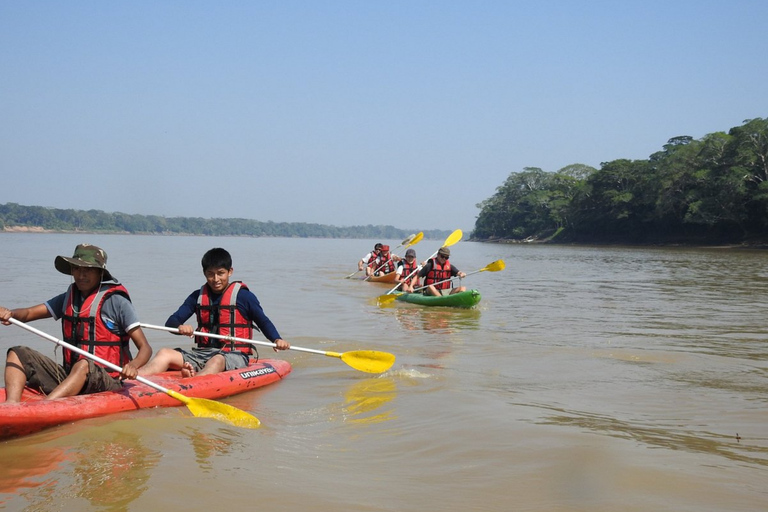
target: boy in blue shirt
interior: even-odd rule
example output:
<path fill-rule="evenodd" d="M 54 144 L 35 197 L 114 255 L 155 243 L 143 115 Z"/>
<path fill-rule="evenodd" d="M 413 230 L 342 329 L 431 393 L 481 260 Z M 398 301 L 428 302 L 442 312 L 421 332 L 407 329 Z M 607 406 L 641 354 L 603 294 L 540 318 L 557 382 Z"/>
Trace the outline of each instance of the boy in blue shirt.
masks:
<path fill-rule="evenodd" d="M 231 255 L 223 248 L 213 248 L 205 253 L 201 261 L 206 282 L 201 288 L 191 293 L 179 308 L 165 323 L 166 327 L 177 328 L 180 334 L 192 337 L 194 331 L 246 339 L 252 338 L 254 324 L 268 340 L 276 344 L 276 350 L 287 350 L 291 345 L 282 338 L 274 325 L 264 312 L 257 297 L 242 282 L 229 280 L 233 272 Z M 155 357 L 140 370 L 140 375 L 151 375 L 169 370 L 181 370 L 183 377 L 210 374 L 247 367 L 253 350 L 253 344 L 195 335 L 196 346 L 189 350 L 180 348 L 160 350 Z M 185 323 L 193 315 L 197 316 L 197 329 Z"/>

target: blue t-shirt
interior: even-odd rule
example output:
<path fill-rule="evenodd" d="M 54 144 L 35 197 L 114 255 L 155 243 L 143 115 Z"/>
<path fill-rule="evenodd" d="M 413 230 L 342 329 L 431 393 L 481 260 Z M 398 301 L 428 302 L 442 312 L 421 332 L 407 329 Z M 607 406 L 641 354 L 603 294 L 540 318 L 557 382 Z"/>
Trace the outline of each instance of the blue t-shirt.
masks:
<path fill-rule="evenodd" d="M 258 299 L 252 291 L 242 288 L 238 292 L 236 300 L 236 305 L 241 314 L 247 319 L 254 323 L 269 341 L 274 342 L 281 337 L 271 320 L 267 317 L 262 308 Z M 191 293 L 175 313 L 169 317 L 165 324 L 166 327 L 177 328 L 194 315 L 200 293 L 200 288 Z M 222 295 L 211 293 L 210 296 L 212 304 L 219 304 Z"/>

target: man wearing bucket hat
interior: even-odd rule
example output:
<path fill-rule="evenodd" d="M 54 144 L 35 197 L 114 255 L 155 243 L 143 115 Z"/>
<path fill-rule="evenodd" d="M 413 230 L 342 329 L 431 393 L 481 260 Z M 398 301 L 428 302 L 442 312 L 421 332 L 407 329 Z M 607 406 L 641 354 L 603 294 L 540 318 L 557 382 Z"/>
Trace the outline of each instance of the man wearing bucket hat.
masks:
<path fill-rule="evenodd" d="M 90 359 L 64 348 L 62 365 L 35 350 L 22 346 L 8 348 L 5 371 L 6 402 L 19 402 L 25 385 L 39 390 L 52 399 L 81 394 L 119 390 L 122 386 L 122 379 L 134 379 L 138 374 L 138 369 L 150 359 L 152 350 L 139 325 L 139 321 L 126 289 L 106 269 L 107 255 L 103 249 L 89 244 L 81 244 L 76 247 L 72 257 L 57 256 L 53 264 L 59 272 L 72 276 L 73 282 L 66 291 L 42 304 L 26 308 L 8 309 L 0 306 L 0 321 L 8 326 L 10 317 L 25 323 L 50 317 L 61 321 L 64 341 L 121 367 L 123 372 L 112 372 Z M 131 357 L 129 341 L 133 342 L 138 351 L 135 359 Z"/>
<path fill-rule="evenodd" d="M 465 291 L 466 287 L 460 286 L 455 288 L 451 288 L 452 284 L 450 278 L 455 277 L 463 278 L 467 275 L 460 271 L 453 265 L 449 262 L 450 250 L 448 247 L 441 247 L 438 252 L 435 258 L 428 260 L 424 266 L 419 272 L 419 277 L 423 278 L 423 291 L 424 295 L 447 295 Z"/>
<path fill-rule="evenodd" d="M 418 263 L 416 260 L 416 251 L 412 248 L 406 250 L 405 257 L 406 258 L 398 262 L 396 270 L 397 275 L 396 280 L 399 284 L 399 289 L 406 293 L 413 293 L 414 288 L 418 287 L 419 278 L 416 272 L 419 268 Z"/>

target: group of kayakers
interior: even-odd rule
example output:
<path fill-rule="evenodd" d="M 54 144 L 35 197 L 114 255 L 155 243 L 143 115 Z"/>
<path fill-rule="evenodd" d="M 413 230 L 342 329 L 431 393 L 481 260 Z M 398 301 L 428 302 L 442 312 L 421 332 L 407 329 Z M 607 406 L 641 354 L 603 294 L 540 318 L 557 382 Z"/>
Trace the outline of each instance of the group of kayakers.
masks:
<path fill-rule="evenodd" d="M 25 385 L 38 390 L 51 399 L 121 389 L 123 380 L 160 373 L 169 370 L 179 370 L 184 377 L 216 373 L 248 366 L 253 345 L 244 342 L 224 341 L 203 335 L 209 333 L 250 340 L 254 326 L 280 350 L 290 349 L 290 344 L 282 338 L 274 325 L 264 312 L 257 297 L 240 281 L 230 281 L 233 271 L 231 254 L 221 248 L 214 248 L 203 254 L 202 263 L 205 284 L 190 294 L 176 312 L 169 317 L 165 325 L 178 330 L 179 334 L 195 337 L 195 346 L 190 349 L 162 349 L 152 358 L 153 351 L 142 329 L 127 290 L 106 268 L 107 254 L 102 248 L 88 244 L 79 244 L 71 257 L 57 256 L 53 264 L 59 272 L 72 276 L 73 281 L 65 292 L 41 304 L 17 309 L 0 308 L 0 322 L 10 326 L 11 318 L 24 323 L 45 318 L 61 320 L 63 341 L 122 368 L 120 372 L 111 371 L 83 355 L 64 348 L 62 365 L 29 347 L 17 346 L 8 349 L 5 370 L 6 402 L 19 402 Z M 193 315 L 197 316 L 197 329 L 184 323 Z M 131 341 L 138 351 L 135 358 L 131 357 L 130 345 Z"/>
<path fill-rule="evenodd" d="M 79 244 L 71 257 L 57 256 L 53 262 L 56 270 L 73 278 L 66 291 L 39 305 L 14 309 L 0 308 L 0 322 L 9 326 L 13 321 L 25 323 L 44 318 L 60 320 L 64 342 L 121 368 L 119 372 L 111 370 L 83 354 L 63 348 L 63 365 L 29 347 L 15 346 L 8 349 L 5 368 L 6 402 L 20 402 L 24 386 L 39 390 L 49 399 L 121 389 L 124 380 L 174 370 L 180 371 L 183 377 L 210 374 L 247 367 L 253 350 L 250 341 L 255 327 L 274 344 L 276 351 L 291 348 L 264 312 L 258 299 L 243 282 L 229 280 L 233 273 L 231 255 L 223 248 L 213 248 L 204 254 L 201 261 L 205 282 L 199 289 L 194 290 L 164 325 L 183 335 L 194 337 L 195 345 L 191 348 L 162 349 L 155 355 L 143 331 L 127 290 L 106 268 L 107 254 L 102 248 L 88 244 Z M 467 276 L 449 262 L 450 248 L 442 246 L 433 257 L 419 264 L 413 247 L 407 249 L 403 258 L 391 253 L 389 245 L 377 243 L 373 250 L 358 262 L 358 269 L 370 276 L 395 273 L 397 288 L 405 292 L 435 296 L 455 294 L 466 290 L 463 286 L 454 287 L 452 278 Z M 184 323 L 194 315 L 197 321 L 197 328 Z M 225 342 L 206 333 L 229 337 Z M 130 347 L 132 342 L 138 352 L 132 357 Z"/>
<path fill-rule="evenodd" d="M 462 286 L 453 287 L 453 277 L 463 278 L 467 275 L 450 263 L 450 249 L 446 247 L 440 247 L 435 256 L 419 264 L 416 257 L 416 251 L 412 248 L 407 249 L 403 258 L 391 253 L 388 245 L 377 243 L 372 251 L 364 256 L 358 263 L 358 271 L 365 270 L 367 276 L 380 276 L 394 272 L 396 276 L 397 288 L 406 293 L 421 293 L 432 296 L 447 295 L 462 292 L 467 289 Z"/>

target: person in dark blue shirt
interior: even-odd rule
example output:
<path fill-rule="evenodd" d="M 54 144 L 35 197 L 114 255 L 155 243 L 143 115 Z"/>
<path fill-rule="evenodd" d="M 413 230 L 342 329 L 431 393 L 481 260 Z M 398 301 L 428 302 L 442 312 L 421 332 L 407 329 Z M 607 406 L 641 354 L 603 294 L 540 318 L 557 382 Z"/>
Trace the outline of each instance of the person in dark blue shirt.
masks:
<path fill-rule="evenodd" d="M 275 350 L 285 350 L 290 348 L 290 344 L 282 338 L 277 329 L 264 312 L 258 299 L 245 284 L 238 281 L 230 281 L 233 272 L 231 255 L 223 248 L 215 248 L 206 252 L 201 261 L 206 282 L 200 289 L 191 293 L 177 311 L 167 319 L 166 327 L 177 328 L 180 335 L 195 336 L 196 346 L 188 350 L 180 348 L 170 349 L 161 349 L 153 359 L 141 369 L 140 375 L 151 375 L 169 370 L 181 370 L 183 377 L 212 374 L 227 370 L 239 369 L 248 366 L 253 345 L 244 341 L 251 339 L 254 325 L 270 341 L 276 344 Z M 221 335 L 240 339 L 231 341 L 200 335 L 194 335 L 194 331 Z M 194 315 L 197 319 L 197 329 L 184 323 Z"/>

